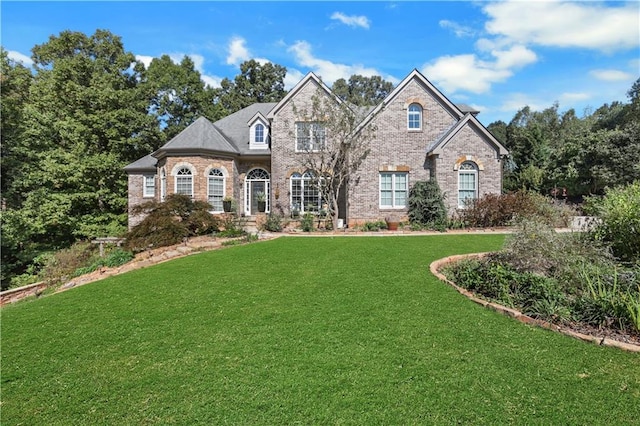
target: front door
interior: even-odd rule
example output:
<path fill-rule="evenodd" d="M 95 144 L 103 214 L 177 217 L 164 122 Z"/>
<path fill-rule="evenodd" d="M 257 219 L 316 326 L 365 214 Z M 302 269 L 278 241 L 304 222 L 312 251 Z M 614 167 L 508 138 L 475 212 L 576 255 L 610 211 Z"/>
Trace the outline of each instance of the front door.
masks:
<path fill-rule="evenodd" d="M 262 181 L 254 181 L 249 183 L 251 187 L 250 192 L 251 196 L 250 201 L 250 215 L 254 215 L 258 213 L 258 194 L 266 194 L 266 182 Z"/>
<path fill-rule="evenodd" d="M 269 186 L 270 178 L 269 173 L 265 170 L 260 168 L 256 168 L 247 173 L 245 180 L 245 214 L 252 216 L 258 214 L 258 194 L 263 193 L 266 197 L 266 212 L 269 212 L 270 208 L 269 203 L 269 193 L 270 189 Z"/>

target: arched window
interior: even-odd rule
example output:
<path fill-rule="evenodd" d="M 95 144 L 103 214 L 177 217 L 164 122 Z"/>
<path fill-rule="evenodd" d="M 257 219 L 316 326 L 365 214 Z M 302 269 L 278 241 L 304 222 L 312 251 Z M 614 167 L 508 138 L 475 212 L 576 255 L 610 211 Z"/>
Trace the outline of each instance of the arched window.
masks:
<path fill-rule="evenodd" d="M 254 142 L 257 143 L 264 143 L 264 125 L 262 124 L 256 124 L 255 129 L 255 133 Z"/>
<path fill-rule="evenodd" d="M 302 213 L 307 212 L 316 212 L 320 211 L 322 204 L 322 198 L 319 186 L 319 181 L 312 173 L 307 171 L 303 174 L 297 173 L 292 174 L 290 178 L 291 209 L 296 210 Z"/>
<path fill-rule="evenodd" d="M 193 176 L 191 170 L 187 167 L 181 167 L 177 172 L 175 178 L 175 192 L 178 194 L 182 194 L 187 195 L 193 197 Z"/>
<path fill-rule="evenodd" d="M 409 130 L 421 130 L 422 118 L 422 107 L 418 104 L 414 103 L 409 106 L 408 110 L 407 121 Z"/>
<path fill-rule="evenodd" d="M 225 180 L 224 173 L 219 169 L 210 169 L 208 176 L 208 201 L 212 207 L 214 212 L 223 212 L 223 200 L 225 193 Z"/>
<path fill-rule="evenodd" d="M 465 208 L 469 203 L 478 198 L 478 170 L 477 166 L 474 162 L 466 161 L 460 165 L 458 172 L 458 208 Z"/>

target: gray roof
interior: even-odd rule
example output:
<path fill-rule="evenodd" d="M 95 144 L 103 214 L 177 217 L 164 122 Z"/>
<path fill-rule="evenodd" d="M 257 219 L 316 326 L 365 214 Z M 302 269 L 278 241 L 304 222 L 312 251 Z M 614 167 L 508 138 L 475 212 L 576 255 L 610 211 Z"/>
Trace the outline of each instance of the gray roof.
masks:
<path fill-rule="evenodd" d="M 249 122 L 256 114 L 260 113 L 266 118 L 268 114 L 277 103 L 255 103 L 217 121 L 213 124 L 226 138 L 236 148 L 236 152 L 242 155 L 262 155 L 271 153 L 268 149 L 262 150 L 249 150 L 250 134 Z"/>
<path fill-rule="evenodd" d="M 237 149 L 231 144 L 209 120 L 204 117 L 200 117 L 158 150 L 158 154 L 168 151 L 189 151 L 194 150 L 203 151 L 213 151 L 234 154 L 238 153 Z"/>
<path fill-rule="evenodd" d="M 475 115 L 479 113 L 480 111 L 469 105 L 464 103 L 457 103 L 456 106 L 464 113 L 471 113 Z"/>
<path fill-rule="evenodd" d="M 157 159 L 152 156 L 152 154 L 149 154 L 124 167 L 124 169 L 127 173 L 131 172 L 142 171 L 155 171 L 157 162 Z"/>

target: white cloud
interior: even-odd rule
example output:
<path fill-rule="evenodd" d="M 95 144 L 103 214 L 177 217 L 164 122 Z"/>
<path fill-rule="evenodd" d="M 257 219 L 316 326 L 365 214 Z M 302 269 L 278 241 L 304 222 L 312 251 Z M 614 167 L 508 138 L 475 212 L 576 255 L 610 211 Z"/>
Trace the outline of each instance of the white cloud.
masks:
<path fill-rule="evenodd" d="M 284 82 L 285 89 L 289 90 L 290 89 L 296 85 L 304 76 L 304 74 L 300 71 L 296 69 L 292 68 L 287 68 L 287 72 L 283 82 Z"/>
<path fill-rule="evenodd" d="M 627 81 L 633 79 L 633 75 L 629 73 L 623 71 L 611 69 L 597 69 L 596 70 L 592 70 L 589 74 L 599 80 L 608 81 Z"/>
<path fill-rule="evenodd" d="M 544 102 L 537 99 L 533 98 L 529 95 L 522 93 L 512 93 L 507 95 L 502 103 L 498 108 L 498 110 L 503 112 L 514 113 L 526 106 L 529 106 L 531 110 L 536 111 L 541 111 L 550 106 L 549 102 Z"/>
<path fill-rule="evenodd" d="M 492 84 L 504 81 L 513 75 L 513 70 L 528 65 L 537 61 L 537 54 L 523 46 L 516 45 L 506 50 L 495 50 L 490 53 L 496 59 L 492 62 L 479 59 L 475 54 L 469 54 L 440 57 L 423 67 L 423 73 L 431 80 L 435 81 L 447 91 L 452 93 L 460 90 L 464 90 L 479 94 L 488 92 Z"/>
<path fill-rule="evenodd" d="M 240 37 L 234 37 L 230 40 L 228 48 L 229 53 L 226 59 L 226 63 L 230 65 L 238 65 L 243 62 L 250 59 L 250 54 L 249 50 L 245 47 L 246 40 Z"/>
<path fill-rule="evenodd" d="M 560 95 L 559 99 L 559 103 L 562 104 L 566 103 L 570 104 L 574 102 L 584 101 L 590 99 L 591 95 L 587 93 L 579 92 L 565 92 Z"/>
<path fill-rule="evenodd" d="M 640 45 L 640 28 L 639 24 L 640 10 L 635 2 L 631 2 L 621 7 L 609 7 L 600 3 L 589 3 L 549 1 L 505 1 L 487 4 L 482 10 L 490 17 L 485 27 L 488 33 L 519 43 L 561 47 L 575 47 L 609 51 L 633 48 Z"/>
<path fill-rule="evenodd" d="M 358 16 L 354 15 L 350 16 L 344 14 L 340 12 L 334 12 L 331 16 L 331 20 L 336 20 L 348 26 L 355 27 L 360 27 L 366 29 L 370 29 L 370 23 L 369 19 L 365 16 Z"/>
<path fill-rule="evenodd" d="M 154 58 L 155 57 L 144 55 L 135 55 L 136 60 L 137 60 L 143 63 L 146 69 L 147 68 L 148 68 Z"/>
<path fill-rule="evenodd" d="M 357 74 L 368 77 L 381 74 L 376 69 L 367 67 L 360 64 L 349 65 L 330 62 L 330 61 L 314 57 L 311 51 L 311 47 L 307 41 L 299 41 L 288 48 L 288 52 L 293 53 L 298 64 L 312 70 L 317 74 L 322 77 L 324 82 L 330 85 L 336 80 L 340 78 L 348 79 L 352 75 Z M 393 82 L 395 84 L 398 80 L 390 76 L 383 77 L 385 80 Z"/>
<path fill-rule="evenodd" d="M 23 65 L 27 67 L 31 67 L 33 65 L 33 61 L 30 56 L 25 55 L 19 52 L 15 51 L 8 50 L 7 53 L 7 57 L 13 61 L 22 63 Z"/>
<path fill-rule="evenodd" d="M 507 50 L 494 50 L 490 53 L 496 58 L 495 67 L 498 69 L 505 69 L 520 68 L 533 63 L 537 62 L 537 55 L 532 51 L 521 45 L 516 45 Z"/>
<path fill-rule="evenodd" d="M 455 22 L 447 20 L 440 20 L 439 23 L 440 27 L 452 30 L 457 37 L 470 37 L 475 35 L 475 31 L 471 28 L 466 26 L 461 25 Z"/>

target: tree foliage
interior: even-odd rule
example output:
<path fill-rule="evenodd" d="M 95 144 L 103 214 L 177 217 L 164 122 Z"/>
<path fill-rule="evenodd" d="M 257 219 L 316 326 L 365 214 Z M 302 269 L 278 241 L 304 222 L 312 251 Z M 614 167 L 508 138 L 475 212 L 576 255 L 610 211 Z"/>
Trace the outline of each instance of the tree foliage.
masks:
<path fill-rule="evenodd" d="M 218 102 L 225 109 L 227 113 L 232 113 L 248 106 L 254 103 L 273 102 L 279 102 L 287 93 L 284 87 L 284 79 L 286 75 L 286 68 L 269 62 L 262 64 L 253 59 L 243 62 L 240 66 L 240 73 L 232 80 L 226 78 L 221 81 L 221 88 L 216 90 Z"/>
<path fill-rule="evenodd" d="M 150 99 L 138 84 L 142 68 L 131 53 L 125 52 L 120 38 L 103 29 L 90 36 L 76 32 L 66 31 L 33 48 L 34 74 L 28 95 L 20 111 L 20 124 L 7 125 L 11 140 L 11 160 L 20 162 L 20 166 L 12 169 L 6 193 L 11 200 L 3 214 L 3 261 L 16 266 L 43 251 L 68 246 L 75 240 L 103 235 L 116 235 L 125 230 L 127 189 L 123 166 L 150 152 L 158 133 L 154 120 L 148 113 Z M 13 75 L 22 70 L 14 68 Z"/>
<path fill-rule="evenodd" d="M 505 164 L 505 186 L 506 190 L 529 189 L 548 194 L 559 188 L 565 188 L 569 196 L 579 197 L 592 194 L 603 194 L 606 188 L 630 183 L 640 178 L 640 98 L 638 94 L 640 87 L 640 78 L 628 92 L 630 101 L 627 105 L 619 102 L 604 105 L 592 112 L 588 112 L 582 117 L 578 117 L 573 109 L 560 113 L 557 103 L 542 111 L 532 111 L 528 106 L 519 110 L 507 126 L 502 122 L 491 123 L 488 127 L 510 151 L 510 157 Z"/>
<path fill-rule="evenodd" d="M 371 106 L 376 105 L 382 101 L 394 88 L 393 83 L 384 80 L 379 76 L 366 77 L 361 75 L 352 75 L 348 81 L 342 78 L 335 81 L 332 87 L 334 94 L 344 101 L 356 106 Z"/>
<path fill-rule="evenodd" d="M 167 54 L 161 57 L 153 59 L 146 72 L 146 82 L 153 94 L 151 102 L 151 112 L 156 118 L 163 131 L 165 140 L 171 139 L 199 117 L 203 116 L 212 121 L 216 121 L 224 116 L 224 109 L 215 102 L 216 96 L 216 90 L 205 85 L 200 74 L 195 68 L 194 62 L 186 55 L 178 65 Z"/>

